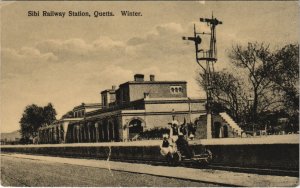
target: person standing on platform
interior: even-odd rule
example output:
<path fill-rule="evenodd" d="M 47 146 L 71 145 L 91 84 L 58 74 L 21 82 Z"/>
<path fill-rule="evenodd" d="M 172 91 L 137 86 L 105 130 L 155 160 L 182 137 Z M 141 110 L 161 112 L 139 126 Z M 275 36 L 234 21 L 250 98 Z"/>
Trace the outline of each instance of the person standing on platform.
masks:
<path fill-rule="evenodd" d="M 178 138 L 179 129 L 178 126 L 178 121 L 174 120 L 171 122 L 170 134 L 170 138 L 171 138 L 173 142 L 176 142 Z"/>
<path fill-rule="evenodd" d="M 188 125 L 188 137 L 190 140 L 194 140 L 195 135 L 196 131 L 196 127 L 197 126 L 193 125 L 194 124 L 190 122 Z"/>
<path fill-rule="evenodd" d="M 186 139 L 187 132 L 186 129 L 186 120 L 184 117 L 184 123 L 182 124 L 181 125 L 178 130 L 178 138 L 176 142 L 177 147 L 180 152 L 188 158 L 191 158 L 192 156 L 192 154 L 189 147 L 188 142 Z"/>

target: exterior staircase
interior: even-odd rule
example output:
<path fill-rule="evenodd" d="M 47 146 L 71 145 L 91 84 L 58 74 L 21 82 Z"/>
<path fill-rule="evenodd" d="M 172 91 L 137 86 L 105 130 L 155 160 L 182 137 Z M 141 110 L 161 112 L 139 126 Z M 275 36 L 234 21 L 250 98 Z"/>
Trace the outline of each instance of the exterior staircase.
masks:
<path fill-rule="evenodd" d="M 237 133 L 240 137 L 243 131 L 237 123 L 225 112 L 223 112 L 218 114 L 224 119 L 222 120 L 226 121 L 231 128 L 235 130 L 233 131 L 237 131 Z"/>

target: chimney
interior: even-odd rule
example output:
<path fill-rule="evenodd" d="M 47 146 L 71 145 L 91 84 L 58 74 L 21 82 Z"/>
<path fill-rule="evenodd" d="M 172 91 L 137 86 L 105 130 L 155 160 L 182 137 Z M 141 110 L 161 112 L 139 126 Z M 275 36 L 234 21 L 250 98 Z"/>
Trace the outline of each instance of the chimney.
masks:
<path fill-rule="evenodd" d="M 150 81 L 154 82 L 155 80 L 155 75 L 152 75 L 151 73 L 150 77 Z"/>
<path fill-rule="evenodd" d="M 144 75 L 142 74 L 135 74 L 134 77 L 134 81 L 139 82 L 143 82 L 144 80 Z"/>
<path fill-rule="evenodd" d="M 116 90 L 116 86 L 114 85 L 112 85 L 112 90 Z"/>

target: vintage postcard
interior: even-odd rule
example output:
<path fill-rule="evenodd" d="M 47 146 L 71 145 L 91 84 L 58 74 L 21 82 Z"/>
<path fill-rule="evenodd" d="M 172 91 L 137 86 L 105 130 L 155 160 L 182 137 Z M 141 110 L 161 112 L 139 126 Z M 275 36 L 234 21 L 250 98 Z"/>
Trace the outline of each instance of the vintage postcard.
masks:
<path fill-rule="evenodd" d="M 1 1 L 1 10 L 1 185 L 17 187 L 29 186 L 46 187 L 202 187 L 215 186 L 279 187 L 299 186 L 299 1 L 145 1 Z"/>

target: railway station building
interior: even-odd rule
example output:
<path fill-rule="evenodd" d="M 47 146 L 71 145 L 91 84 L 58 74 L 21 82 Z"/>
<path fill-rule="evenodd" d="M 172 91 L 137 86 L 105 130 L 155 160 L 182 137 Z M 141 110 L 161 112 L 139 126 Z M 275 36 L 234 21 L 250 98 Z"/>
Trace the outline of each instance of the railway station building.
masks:
<path fill-rule="evenodd" d="M 66 116 L 50 125 L 45 125 L 39 129 L 39 143 L 71 143 L 94 142 L 111 142 L 126 141 L 136 139 L 142 131 L 158 128 L 168 127 L 170 122 L 174 120 L 181 122 L 185 121 L 194 123 L 197 127 L 196 137 L 200 138 L 207 138 L 207 134 L 211 134 L 214 137 L 222 134 L 222 125 L 228 122 L 220 120 L 218 131 L 213 125 L 212 130 L 218 133 L 207 133 L 206 122 L 206 111 L 205 107 L 206 99 L 192 99 L 187 96 L 187 81 L 156 81 L 154 75 L 150 75 L 149 79 L 145 80 L 144 75 L 140 74 L 135 74 L 133 80 L 120 84 L 119 87 L 113 86 L 109 89 L 104 90 L 100 92 L 101 98 L 101 103 L 84 103 L 75 107 Z"/>

